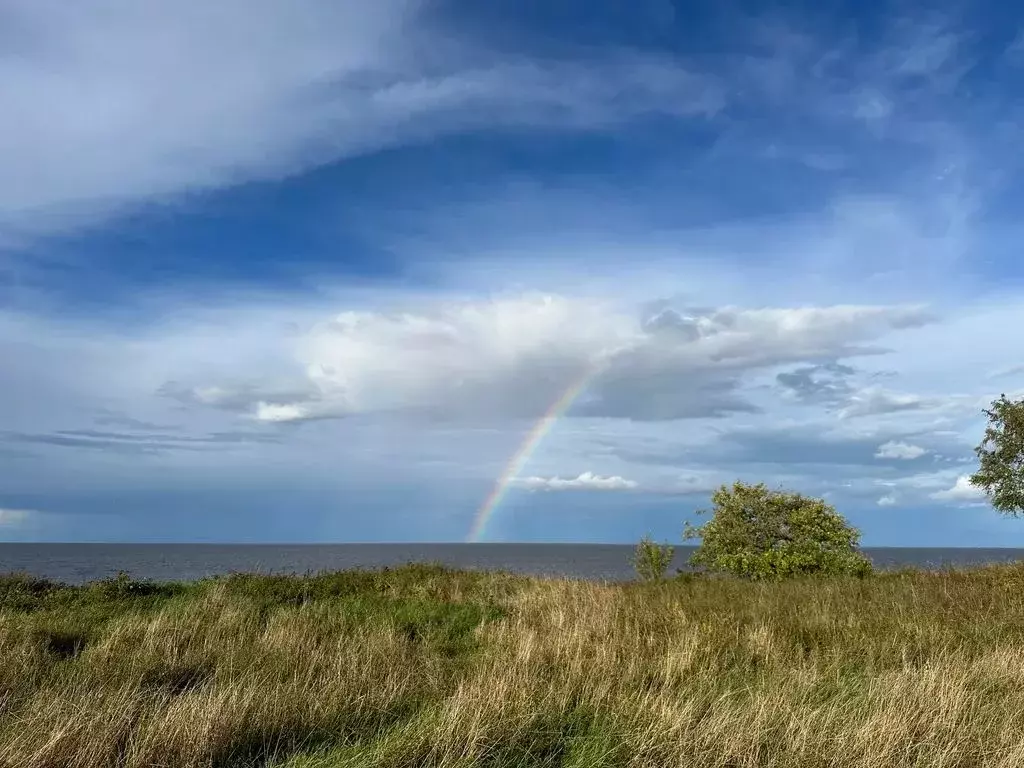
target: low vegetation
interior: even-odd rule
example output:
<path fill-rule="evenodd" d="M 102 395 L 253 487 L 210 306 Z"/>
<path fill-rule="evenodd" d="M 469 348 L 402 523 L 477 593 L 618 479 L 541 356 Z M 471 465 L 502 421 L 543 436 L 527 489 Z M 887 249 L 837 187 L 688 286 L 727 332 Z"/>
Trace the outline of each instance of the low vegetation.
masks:
<path fill-rule="evenodd" d="M 124 577 L 78 588 L 22 577 L 0 578 L 0 764 L 3 768 L 265 766 L 292 768 L 431 766 L 719 766 L 840 766 L 1018 766 L 1024 764 L 1024 564 L 966 571 L 881 573 L 868 577 L 797 578 L 770 582 L 688 575 L 648 582 L 606 584 L 446 570 L 439 566 L 420 565 L 380 571 L 358 571 L 301 577 L 236 575 L 185 585 L 140 583 Z"/>
<path fill-rule="evenodd" d="M 664 579 L 673 559 L 675 547 L 671 545 L 659 545 L 646 535 L 637 546 L 632 559 L 632 563 L 638 576 L 645 581 L 659 581 Z"/>
<path fill-rule="evenodd" d="M 736 482 L 731 488 L 723 485 L 712 495 L 713 517 L 698 528 L 687 524 L 684 530 L 684 539 L 701 538 L 700 546 L 690 560 L 691 564 L 707 571 L 756 580 L 778 580 L 795 576 L 869 575 L 872 563 L 858 550 L 860 534 L 830 505 L 824 501 L 792 492 L 770 490 L 764 484 L 752 485 Z"/>

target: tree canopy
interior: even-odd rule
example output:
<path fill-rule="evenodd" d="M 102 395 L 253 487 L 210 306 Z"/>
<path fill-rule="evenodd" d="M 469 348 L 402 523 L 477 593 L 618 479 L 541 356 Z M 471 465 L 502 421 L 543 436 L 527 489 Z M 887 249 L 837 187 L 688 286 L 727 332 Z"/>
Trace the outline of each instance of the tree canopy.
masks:
<path fill-rule="evenodd" d="M 983 440 L 975 449 L 980 462 L 979 470 L 970 477 L 970 483 L 985 491 L 995 509 L 1010 516 L 1017 516 L 1024 512 L 1024 400 L 1012 401 L 1004 393 L 984 411 L 989 421 Z"/>
<path fill-rule="evenodd" d="M 796 493 L 770 490 L 763 484 L 751 485 L 737 482 L 730 488 L 724 484 L 712 495 L 713 517 L 701 526 L 695 527 L 687 523 L 684 532 L 684 539 L 701 538 L 701 543 L 690 564 L 709 570 L 752 579 L 774 579 L 800 575 L 864 575 L 871 571 L 870 561 L 858 550 L 859 534 L 832 506 L 823 501 Z"/>

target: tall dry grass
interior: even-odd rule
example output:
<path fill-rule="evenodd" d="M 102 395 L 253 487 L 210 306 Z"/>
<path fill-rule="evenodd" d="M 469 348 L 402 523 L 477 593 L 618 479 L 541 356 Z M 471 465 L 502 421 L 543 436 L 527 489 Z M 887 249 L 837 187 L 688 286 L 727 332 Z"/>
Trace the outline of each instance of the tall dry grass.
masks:
<path fill-rule="evenodd" d="M 728 580 L 684 579 L 651 585 L 611 585 L 455 572 L 419 566 L 378 573 L 337 574 L 306 578 L 235 577 L 186 586 L 134 585 L 124 580 L 79 590 L 12 578 L 0 585 L 0 765 L 9 768 L 263 765 L 296 768 L 339 766 L 691 766 L 1024 767 L 1024 566 L 1000 566 L 965 572 L 886 574 L 867 579 L 809 581 L 756 585 Z"/>

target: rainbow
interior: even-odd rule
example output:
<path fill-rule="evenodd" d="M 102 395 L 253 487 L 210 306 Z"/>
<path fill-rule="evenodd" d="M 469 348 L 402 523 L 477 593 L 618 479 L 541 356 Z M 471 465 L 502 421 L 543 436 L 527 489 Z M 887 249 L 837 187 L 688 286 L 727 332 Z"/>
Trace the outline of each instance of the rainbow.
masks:
<path fill-rule="evenodd" d="M 575 379 L 532 428 L 499 477 L 490 493 L 478 509 L 466 542 L 479 542 L 487 525 L 515 479 L 545 436 L 549 433 L 555 424 L 585 389 L 595 373 L 595 368 L 588 368 L 579 378 Z"/>

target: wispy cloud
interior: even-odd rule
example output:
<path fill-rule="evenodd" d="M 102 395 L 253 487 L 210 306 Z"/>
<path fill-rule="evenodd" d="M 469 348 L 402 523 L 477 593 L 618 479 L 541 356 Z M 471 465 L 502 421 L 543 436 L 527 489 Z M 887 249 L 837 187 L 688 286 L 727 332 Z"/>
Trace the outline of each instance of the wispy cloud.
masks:
<path fill-rule="evenodd" d="M 1013 40 L 1007 47 L 1004 53 L 1007 60 L 1017 65 L 1024 64 L 1024 28 L 1022 28 Z"/>
<path fill-rule="evenodd" d="M 403 1 L 323 3 L 301 0 L 284 7 L 268 0 L 223 2 L 214 10 L 149 2 L 116 5 L 101 13 L 86 13 L 58 2 L 9 0 L 0 12 L 18 42 L 0 65 L 0 85 L 8 112 L 20 116 L 0 127 L 0 173 L 8 182 L 0 192 L 0 236 L 9 240 L 82 226 L 127 206 L 256 179 L 276 178 L 344 157 L 453 132 L 489 126 L 536 126 L 603 129 L 649 112 L 699 117 L 715 113 L 723 102 L 722 86 L 669 58 L 638 52 L 599 57 L 587 62 L 502 55 L 446 29 L 423 3 Z"/>
<path fill-rule="evenodd" d="M 925 398 L 915 394 L 891 392 L 879 387 L 870 387 L 852 396 L 849 404 L 840 411 L 840 417 L 845 418 L 872 416 L 902 411 L 919 410 L 933 405 L 937 405 L 942 402 L 935 398 Z"/>

